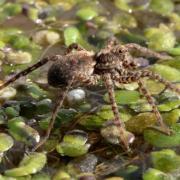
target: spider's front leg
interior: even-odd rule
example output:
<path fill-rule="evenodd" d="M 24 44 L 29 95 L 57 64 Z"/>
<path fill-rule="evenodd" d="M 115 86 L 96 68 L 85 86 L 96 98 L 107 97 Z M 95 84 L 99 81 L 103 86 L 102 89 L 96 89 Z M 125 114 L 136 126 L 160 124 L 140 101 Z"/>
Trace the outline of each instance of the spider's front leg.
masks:
<path fill-rule="evenodd" d="M 115 125 L 118 127 L 120 134 L 120 139 L 127 150 L 129 150 L 129 144 L 133 142 L 134 138 L 134 135 L 131 133 L 126 131 L 125 126 L 123 122 L 120 118 L 118 107 L 116 102 L 115 99 L 114 87 L 113 82 L 111 78 L 111 74 L 107 73 L 106 73 L 104 74 L 103 75 L 103 79 L 105 83 L 109 96 L 109 98 L 112 108 L 113 114 L 114 112 L 114 118 L 115 116 L 113 123 Z"/>

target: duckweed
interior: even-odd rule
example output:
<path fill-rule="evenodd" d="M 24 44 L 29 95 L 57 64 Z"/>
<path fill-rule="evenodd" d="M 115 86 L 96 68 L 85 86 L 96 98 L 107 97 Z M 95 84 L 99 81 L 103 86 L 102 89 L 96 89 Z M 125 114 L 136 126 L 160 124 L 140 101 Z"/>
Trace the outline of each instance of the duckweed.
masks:
<path fill-rule="evenodd" d="M 14 142 L 11 136 L 8 135 L 4 133 L 0 133 L 0 151 L 1 153 L 8 150 L 9 149 L 13 146 Z"/>
<path fill-rule="evenodd" d="M 64 37 L 65 45 L 68 46 L 73 43 L 77 43 L 81 45 L 82 46 L 87 49 L 91 49 L 92 48 L 86 40 L 84 40 L 79 30 L 75 27 L 67 27 L 64 31 Z"/>
<path fill-rule="evenodd" d="M 8 63 L 19 64 L 23 64 L 30 63 L 32 61 L 32 57 L 30 53 L 26 52 L 19 51 L 17 52 L 12 52 L 8 53 L 7 58 L 7 60 L 10 62 Z"/>
<path fill-rule="evenodd" d="M 139 92 L 135 91 L 119 90 L 115 92 L 115 98 L 118 104 L 131 104 L 137 102 L 139 100 L 140 96 Z M 108 95 L 107 93 L 104 97 L 105 102 L 106 101 L 110 101 L 108 99 Z"/>
<path fill-rule="evenodd" d="M 134 116 L 126 122 L 126 126 L 129 131 L 134 133 L 137 134 L 142 134 L 144 130 L 148 127 L 150 127 L 156 124 L 156 120 L 157 121 L 155 116 L 154 113 L 141 113 L 136 116 Z"/>
<path fill-rule="evenodd" d="M 179 168 L 180 166 L 180 156 L 176 154 L 173 150 L 169 149 L 162 149 L 164 150 L 152 152 L 151 155 L 153 166 L 155 168 L 162 171 L 167 173 L 175 170 Z"/>
<path fill-rule="evenodd" d="M 78 10 L 76 14 L 77 16 L 78 17 L 83 20 L 87 21 L 88 20 L 92 20 L 93 18 L 98 16 L 98 14 L 93 8 L 87 7 L 88 8 L 83 8 Z"/>
<path fill-rule="evenodd" d="M 0 179 L 24 180 L 55 179 L 117 179 L 172 180 L 179 179 L 179 120 L 180 115 L 179 104 L 179 96 L 159 82 L 144 78 L 143 83 L 155 99 L 156 104 L 161 112 L 164 121 L 173 132 L 170 136 L 165 135 L 158 124 L 151 107 L 144 96 L 139 94 L 138 83 L 123 84 L 115 83 L 116 100 L 119 108 L 120 116 L 126 127 L 125 137 L 130 143 L 132 154 L 127 154 L 122 147 L 119 129 L 112 122 L 114 117 L 104 85 L 101 80 L 96 86 L 86 87 L 72 87 L 65 100 L 62 107 L 58 112 L 52 132 L 47 142 L 34 153 L 30 152 L 45 134 L 48 128 L 54 106 L 58 100 L 56 94 L 62 93 L 63 89 L 56 89 L 48 85 L 47 78 L 47 72 L 52 62 L 50 62 L 25 77 L 20 78 L 17 82 L 0 91 L 0 126 L 1 131 L 0 138 L 0 148 L 1 172 Z M 149 57 L 141 57 L 141 53 L 131 52 L 140 66 L 139 69 L 149 69 L 158 74 L 178 87 L 180 82 L 179 39 L 180 22 L 179 9 L 179 2 L 175 0 L 116 0 L 112 1 L 88 0 L 57 0 L 41 1 L 28 0 L 8 1 L 0 0 L 0 20 L 1 24 L 0 35 L 0 75 L 3 82 L 27 67 L 45 57 L 58 54 L 64 55 L 67 46 L 73 43 L 77 43 L 87 50 L 97 52 L 102 49 L 109 37 L 116 37 L 120 45 L 128 43 L 136 43 L 172 57 L 165 60 Z M 145 155 L 143 159 L 139 152 Z M 26 153 L 25 157 L 22 160 L 22 155 Z M 48 153 L 46 158 L 44 151 Z"/>
<path fill-rule="evenodd" d="M 71 176 L 67 173 L 64 171 L 60 170 L 54 175 L 53 180 L 65 179 L 68 180 L 72 179 L 71 178 Z"/>
<path fill-rule="evenodd" d="M 158 108 L 160 111 L 169 111 L 173 109 L 178 108 L 180 105 L 180 100 L 175 100 L 173 101 L 172 99 L 172 101 L 159 105 Z"/>
<path fill-rule="evenodd" d="M 5 171 L 5 175 L 7 176 L 18 177 L 25 176 L 31 174 L 35 174 L 35 173 L 40 171 L 44 166 L 47 160 L 46 157 L 45 153 L 39 153 L 36 152 L 32 153 L 28 154 L 30 155 L 25 155 L 21 162 L 20 163 L 19 167 L 11 169 Z"/>
<path fill-rule="evenodd" d="M 6 87 L 8 88 L 5 88 L 1 90 L 0 91 L 0 99 L 10 99 L 14 97 L 15 97 L 16 93 L 17 93 L 16 89 L 15 89 L 11 87 Z"/>
<path fill-rule="evenodd" d="M 135 18 L 131 15 L 127 13 L 122 13 L 118 14 L 115 14 L 113 17 L 113 21 L 118 24 L 119 24 L 119 26 L 131 28 L 136 28 L 137 26 L 137 22 Z"/>
<path fill-rule="evenodd" d="M 169 125 L 172 125 L 176 123 L 176 121 L 177 123 L 180 117 L 180 109 L 175 109 L 167 113 L 163 113 L 163 118 L 165 122 Z"/>
<path fill-rule="evenodd" d="M 170 147 L 179 146 L 180 144 L 180 135 L 179 137 L 180 129 L 180 125 L 178 124 L 174 124 L 171 128 L 173 132 L 171 136 L 166 135 L 156 130 L 150 129 L 145 130 L 144 133 L 144 137 L 145 141 L 146 141 L 150 144 L 151 144 L 156 147 Z"/>
<path fill-rule="evenodd" d="M 164 25 L 165 24 L 162 24 L 158 27 L 160 28 L 149 28 L 145 30 L 145 36 L 147 39 L 148 47 L 157 51 L 166 51 L 174 47 L 176 40 L 175 36 L 173 32 L 169 27 Z"/>
<path fill-rule="evenodd" d="M 65 135 L 63 138 L 63 142 L 60 143 L 56 148 L 57 152 L 64 156 L 64 155 L 72 157 L 80 156 L 85 154 L 87 153 L 90 146 L 90 144 L 86 143 L 87 141 L 87 134 L 82 131 L 74 130 L 73 132 L 69 132 L 69 134 Z"/>
<path fill-rule="evenodd" d="M 3 12 L 8 18 L 8 16 L 12 16 L 16 15 L 20 13 L 22 9 L 21 5 L 17 3 L 8 3 L 4 4 L 3 8 Z"/>
<path fill-rule="evenodd" d="M 114 3 L 116 7 L 122 10 L 129 11 L 131 10 L 130 6 L 128 5 L 128 1 L 126 0 L 115 0 Z"/>
<path fill-rule="evenodd" d="M 36 32 L 34 36 L 33 37 L 33 41 L 38 44 L 44 46 L 51 45 L 56 43 L 60 41 L 60 35 L 56 32 L 48 30 L 42 30 L 37 32 Z"/>
<path fill-rule="evenodd" d="M 173 12 L 174 8 L 174 3 L 170 0 L 151 0 L 150 3 L 150 8 L 154 11 L 163 15 L 168 15 Z"/>
<path fill-rule="evenodd" d="M 143 180 L 153 180 L 151 179 L 156 180 L 172 180 L 173 179 L 172 176 L 168 175 L 169 174 L 163 173 L 163 172 L 156 169 L 150 168 L 144 173 L 143 178 Z"/>
<path fill-rule="evenodd" d="M 180 56 L 180 46 L 176 47 L 175 47 L 168 50 L 167 52 L 172 55 L 176 56 Z"/>
<path fill-rule="evenodd" d="M 28 145 L 33 145 L 39 142 L 40 141 L 40 137 L 38 132 L 36 130 L 29 126 L 25 124 L 24 120 L 22 120 L 24 119 L 20 117 L 16 117 L 14 118 L 9 120 L 8 123 L 9 133 L 18 141 L 19 141 L 23 142 Z"/>
<path fill-rule="evenodd" d="M 160 64 L 157 64 L 153 65 L 151 70 L 159 74 L 164 78 L 167 80 L 171 81 L 176 82 L 180 81 L 180 74 L 179 70 L 176 69 L 165 65 Z"/>

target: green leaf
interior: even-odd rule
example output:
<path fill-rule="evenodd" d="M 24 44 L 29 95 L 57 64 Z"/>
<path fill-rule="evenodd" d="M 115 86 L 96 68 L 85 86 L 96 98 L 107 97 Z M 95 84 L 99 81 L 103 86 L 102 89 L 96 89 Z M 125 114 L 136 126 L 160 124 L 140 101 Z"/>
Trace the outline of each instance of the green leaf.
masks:
<path fill-rule="evenodd" d="M 25 123 L 22 117 L 16 117 L 14 118 L 9 120 L 8 123 L 9 133 L 18 141 L 20 141 L 26 143 L 28 145 L 35 145 L 33 144 L 39 142 L 40 138 L 39 134 L 36 130 L 29 126 L 25 124 Z"/>
<path fill-rule="evenodd" d="M 156 73 L 160 74 L 161 76 L 167 80 L 171 81 L 176 82 L 180 81 L 180 71 L 176 69 L 175 68 L 160 64 L 156 64 L 152 66 L 151 70 Z"/>
<path fill-rule="evenodd" d="M 76 14 L 76 16 L 77 16 L 81 19 L 85 21 L 91 20 L 92 19 L 97 16 L 98 16 L 98 14 L 94 9 L 90 7 L 86 7 L 86 8 L 79 9 Z"/>
<path fill-rule="evenodd" d="M 170 147 L 179 146 L 180 144 L 180 124 L 176 124 L 171 127 L 171 128 L 173 132 L 172 135 L 167 135 L 163 134 L 160 132 L 156 130 L 152 129 L 146 129 L 144 132 L 144 137 L 145 141 L 146 141 L 150 144 L 151 144 L 156 147 Z"/>
<path fill-rule="evenodd" d="M 8 176 L 17 177 L 24 176 L 32 174 L 36 174 L 35 173 L 40 171 L 44 166 L 45 165 L 47 160 L 46 157 L 45 153 L 40 153 L 34 152 L 27 155 L 26 155 L 20 163 L 19 167 L 11 169 L 5 171 L 5 175 Z"/>
<path fill-rule="evenodd" d="M 169 111 L 173 109 L 178 108 L 180 105 L 180 100 L 174 100 L 158 105 L 158 109 L 161 111 Z"/>
<path fill-rule="evenodd" d="M 13 139 L 11 138 L 12 137 L 4 133 L 0 133 L 0 152 L 2 152 L 6 151 L 12 147 L 14 143 Z"/>
<path fill-rule="evenodd" d="M 169 27 L 164 25 L 165 24 L 162 24 L 158 27 L 160 28 L 149 28 L 145 30 L 145 37 L 146 37 L 148 41 L 147 43 L 149 48 L 150 48 L 157 51 L 167 51 L 172 48 L 173 48 L 176 42 L 176 38 L 173 32 Z"/>
<path fill-rule="evenodd" d="M 84 48 L 88 49 L 92 49 L 92 48 L 88 43 L 86 40 L 84 40 L 79 30 L 75 27 L 67 27 L 64 31 L 64 39 L 66 46 L 68 46 L 73 43 L 77 43 L 84 47 Z"/>
<path fill-rule="evenodd" d="M 180 156 L 176 154 L 173 150 L 169 149 L 164 149 L 164 150 L 153 152 L 151 154 L 152 161 L 153 165 L 153 167 L 166 173 L 169 172 L 171 172 L 179 168 L 180 166 Z"/>
<path fill-rule="evenodd" d="M 150 8 L 154 11 L 163 15 L 168 15 L 173 12 L 174 8 L 174 4 L 173 1 L 169 0 L 151 0 L 150 3 Z"/>
<path fill-rule="evenodd" d="M 139 92 L 135 91 L 121 90 L 117 90 L 119 91 L 115 91 L 115 98 L 117 103 L 120 104 L 130 104 L 135 103 L 140 99 L 140 95 Z M 109 98 L 107 93 L 106 95 L 105 93 L 104 100 L 109 102 Z"/>
<path fill-rule="evenodd" d="M 126 127 L 128 131 L 138 134 L 142 134 L 144 130 L 148 127 L 155 125 L 157 121 L 155 116 L 154 113 L 151 113 L 147 112 L 145 113 L 141 113 L 135 116 L 131 117 L 131 119 L 126 122 Z"/>
<path fill-rule="evenodd" d="M 63 141 L 59 144 L 56 147 L 57 152 L 64 156 L 65 155 L 72 157 L 74 157 L 82 155 L 87 153 L 90 146 L 90 144 L 87 144 L 87 134 L 82 131 L 71 131 L 73 132 L 72 134 L 68 134 L 63 137 Z"/>
<path fill-rule="evenodd" d="M 171 176 L 166 174 L 161 171 L 157 170 L 158 169 L 149 168 L 143 175 L 143 180 L 173 180 Z"/>

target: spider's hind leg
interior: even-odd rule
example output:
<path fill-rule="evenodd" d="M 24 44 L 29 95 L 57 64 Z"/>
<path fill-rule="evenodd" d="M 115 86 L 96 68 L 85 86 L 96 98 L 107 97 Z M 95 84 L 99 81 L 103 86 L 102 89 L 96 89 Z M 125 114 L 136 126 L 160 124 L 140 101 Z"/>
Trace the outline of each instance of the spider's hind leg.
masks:
<path fill-rule="evenodd" d="M 176 87 L 175 85 L 168 81 L 162 78 L 160 75 L 153 72 L 151 71 L 145 70 L 141 72 L 141 77 L 147 77 L 153 80 L 156 80 L 163 84 L 168 88 L 173 91 L 174 91 L 178 94 L 180 94 L 180 88 Z"/>
<path fill-rule="evenodd" d="M 55 121 L 58 111 L 62 106 L 65 98 L 68 92 L 71 87 L 74 80 L 74 78 L 72 78 L 69 82 L 67 86 L 67 88 L 66 86 L 62 93 L 60 93 L 59 97 L 58 97 L 53 110 L 51 118 L 49 123 L 48 128 L 44 137 L 33 149 L 32 151 L 34 151 L 38 149 L 40 147 L 46 142 L 49 137 L 52 130 L 54 126 Z"/>
<path fill-rule="evenodd" d="M 161 127 L 160 131 L 164 132 L 166 134 L 170 135 L 171 131 L 170 133 L 170 130 L 163 121 L 162 117 L 155 103 L 154 99 L 146 88 L 144 84 L 143 85 L 143 81 L 139 79 L 139 81 L 138 79 L 139 90 L 144 97 L 145 95 L 145 97 L 150 105 L 152 106 L 152 109 L 155 115 L 157 120 Z"/>

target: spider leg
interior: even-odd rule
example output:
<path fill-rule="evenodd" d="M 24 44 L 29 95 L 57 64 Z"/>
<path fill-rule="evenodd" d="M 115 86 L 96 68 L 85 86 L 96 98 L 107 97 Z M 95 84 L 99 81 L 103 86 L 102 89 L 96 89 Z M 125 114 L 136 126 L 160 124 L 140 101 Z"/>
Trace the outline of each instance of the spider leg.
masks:
<path fill-rule="evenodd" d="M 121 76 L 111 76 L 114 78 L 112 79 L 121 83 L 126 83 L 137 82 L 140 78 L 147 77 L 153 80 L 155 80 L 159 81 L 159 82 L 164 84 L 165 86 L 171 90 L 177 92 L 175 93 L 180 94 L 180 88 L 176 87 L 175 85 L 161 77 L 160 75 L 148 70 L 144 70 L 140 71 L 126 71 L 126 74 Z"/>
<path fill-rule="evenodd" d="M 162 128 L 162 130 L 161 131 L 166 133 L 166 134 L 170 135 L 170 131 L 168 127 L 167 127 L 163 121 L 162 117 L 155 103 L 154 99 L 149 92 L 143 83 L 144 82 L 140 79 L 138 80 L 139 90 L 143 96 L 145 96 L 148 102 L 151 106 L 154 113 L 158 122 Z"/>
<path fill-rule="evenodd" d="M 6 87 L 10 84 L 12 83 L 21 77 L 25 76 L 33 71 L 37 69 L 45 64 L 50 61 L 54 61 L 61 58 L 63 56 L 57 55 L 59 56 L 48 57 L 44 58 L 35 64 L 18 73 L 14 76 L 2 84 L 0 86 L 0 90 Z"/>
<path fill-rule="evenodd" d="M 175 85 L 168 81 L 164 79 L 158 74 L 155 73 L 151 71 L 146 70 L 142 70 L 144 71 L 141 71 L 141 77 L 149 77 L 151 79 L 159 81 L 159 82 L 164 84 L 165 86 L 171 90 L 176 92 L 176 93 L 180 94 L 180 88 L 177 88 Z"/>
<path fill-rule="evenodd" d="M 109 74 L 104 74 L 103 77 L 103 79 L 105 83 L 109 96 L 110 101 L 112 105 L 112 110 L 114 114 L 115 118 L 115 124 L 120 124 L 118 125 L 124 128 L 125 126 L 123 122 L 122 123 L 122 119 L 121 121 L 119 117 L 119 112 L 117 104 L 115 100 L 115 95 L 113 82 L 111 78 L 111 75 Z"/>
<path fill-rule="evenodd" d="M 111 76 L 113 80 L 119 83 L 128 84 L 128 83 L 137 82 L 137 77 L 131 74 L 132 75 L 126 74 L 128 73 L 126 70 L 124 75 L 118 75 L 116 74 Z M 119 72 L 118 70 L 117 72 Z"/>
<path fill-rule="evenodd" d="M 109 96 L 110 101 L 114 115 L 115 118 L 113 123 L 117 126 L 119 127 L 120 136 L 120 140 L 121 140 L 127 150 L 129 150 L 129 146 L 130 138 L 132 138 L 133 135 L 131 133 L 131 137 L 127 137 L 124 123 L 123 122 L 120 118 L 119 116 L 119 112 L 117 104 L 115 100 L 115 96 L 114 89 L 113 80 L 112 82 L 111 75 L 108 73 L 104 74 L 103 75 L 103 79 L 105 83 Z"/>
<path fill-rule="evenodd" d="M 161 115 L 155 103 L 153 98 L 148 91 L 141 80 L 141 78 L 146 77 L 160 81 L 160 82 L 165 84 L 166 86 L 172 90 L 176 91 L 178 94 L 180 91 L 180 89 L 179 89 L 172 85 L 173 84 L 165 80 L 159 75 L 152 73 L 154 72 L 148 71 L 139 71 L 135 72 L 129 72 L 129 75 L 123 76 L 115 76 L 111 77 L 114 78 L 112 79 L 120 83 L 125 83 L 138 82 L 140 93 L 145 96 L 148 102 L 152 107 L 152 109 L 158 121 L 158 122 L 162 128 L 162 130 L 159 130 L 167 134 L 170 134 L 170 130 L 168 128 L 164 123 Z"/>
<path fill-rule="evenodd" d="M 96 74 L 92 74 L 94 75 L 88 76 L 90 77 L 83 82 L 86 86 L 90 86 L 98 84 L 98 80 L 100 80 L 100 76 Z"/>
<path fill-rule="evenodd" d="M 69 45 L 66 50 L 65 54 L 68 54 L 74 50 L 81 51 L 82 50 L 86 50 L 80 46 L 80 45 L 76 43 L 73 43 Z"/>
<path fill-rule="evenodd" d="M 65 98 L 68 92 L 71 87 L 74 80 L 74 78 L 72 78 L 69 82 L 67 88 L 66 86 L 62 93 L 59 94 L 59 97 L 58 97 L 53 110 L 51 118 L 49 124 L 48 128 L 44 137 L 33 149 L 32 151 L 35 151 L 36 150 L 46 142 L 50 135 L 52 129 L 54 125 L 55 121 L 58 111 L 62 106 Z"/>
<path fill-rule="evenodd" d="M 167 55 L 163 55 L 159 53 L 153 51 L 147 48 L 146 48 L 134 43 L 131 43 L 124 45 L 126 49 L 127 48 L 128 51 L 133 51 L 142 53 L 144 56 L 149 57 L 154 57 L 160 59 L 172 59 L 172 57 Z"/>

